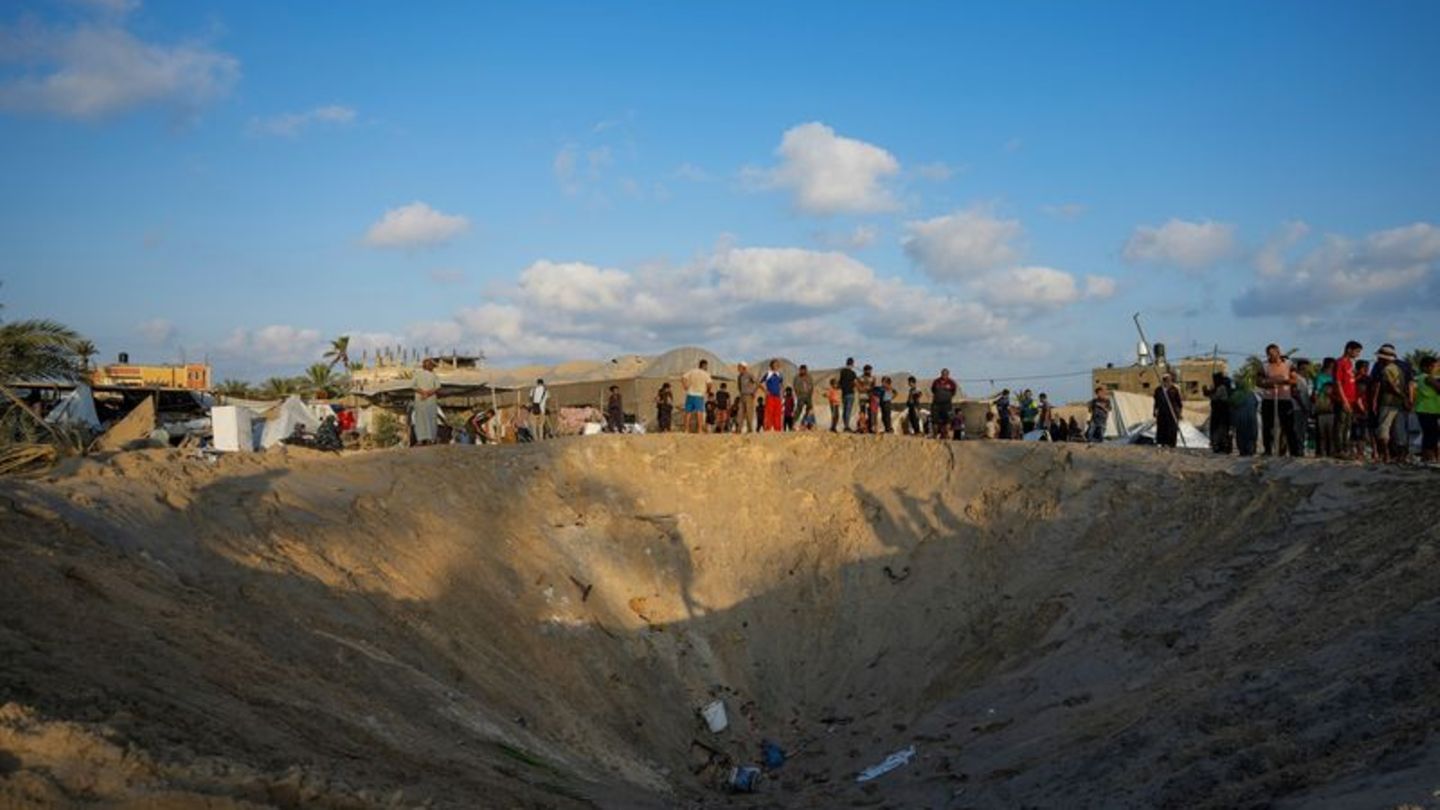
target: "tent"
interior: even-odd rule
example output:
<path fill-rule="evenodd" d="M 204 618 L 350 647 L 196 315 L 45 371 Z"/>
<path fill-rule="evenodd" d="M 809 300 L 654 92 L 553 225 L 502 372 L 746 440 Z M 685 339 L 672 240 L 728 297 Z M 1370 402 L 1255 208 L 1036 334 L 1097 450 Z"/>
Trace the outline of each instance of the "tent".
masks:
<path fill-rule="evenodd" d="M 320 423 L 297 395 L 291 395 L 269 413 L 264 423 L 260 441 L 260 447 L 267 449 L 292 435 L 297 425 L 303 425 L 309 433 L 317 430 Z"/>
<path fill-rule="evenodd" d="M 1135 444 L 1153 444 L 1155 440 L 1154 397 L 1145 395 L 1111 390 L 1112 408 L 1105 432 L 1106 440 Z M 1180 434 L 1177 446 L 1192 449 L 1209 449 L 1209 438 L 1193 424 L 1186 420 L 1182 412 L 1179 426 Z"/>
<path fill-rule="evenodd" d="M 98 417 L 92 392 L 89 386 L 83 383 L 79 383 L 62 397 L 57 404 L 45 417 L 45 423 L 67 427 L 85 427 L 97 433 L 102 426 Z"/>

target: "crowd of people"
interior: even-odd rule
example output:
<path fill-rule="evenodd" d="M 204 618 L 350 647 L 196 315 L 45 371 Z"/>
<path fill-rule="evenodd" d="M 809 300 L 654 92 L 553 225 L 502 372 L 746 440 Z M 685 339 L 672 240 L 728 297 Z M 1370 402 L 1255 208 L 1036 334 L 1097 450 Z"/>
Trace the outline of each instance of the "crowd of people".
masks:
<path fill-rule="evenodd" d="M 778 359 L 757 373 L 741 362 L 732 381 L 715 379 L 706 359 L 680 377 L 679 390 L 665 381 L 653 399 L 658 432 L 725 433 L 816 431 L 824 414 L 830 432 L 873 434 L 899 433 L 940 438 L 1016 440 L 1028 437 L 1060 442 L 1102 442 L 1115 404 L 1109 390 L 1100 385 L 1086 406 L 1088 421 L 1060 416 L 1044 392 L 1002 390 L 984 411 L 984 425 L 967 426 L 958 383 L 945 368 L 929 384 L 927 398 L 914 375 L 899 382 L 847 357 L 844 367 L 822 382 L 802 364 L 788 380 Z M 1363 345 L 1350 340 L 1338 357 L 1325 357 L 1317 369 L 1308 359 L 1290 359 L 1273 343 L 1256 373 L 1234 378 L 1217 371 L 1203 391 L 1210 403 L 1208 446 L 1217 454 L 1280 455 L 1400 462 L 1410 458 L 1412 422 L 1419 422 L 1422 461 L 1440 462 L 1440 369 L 1434 357 L 1425 356 L 1416 367 L 1398 356 L 1392 344 L 1382 345 L 1371 361 L 1362 358 Z M 1177 447 L 1186 403 L 1171 373 L 1162 373 L 1153 394 L 1154 444 Z M 428 366 L 416 374 L 416 434 L 422 444 L 430 439 L 439 384 Z M 542 381 L 538 381 L 527 407 L 516 412 L 514 430 L 521 440 L 533 440 L 532 414 L 544 422 L 549 394 Z M 619 387 L 611 385 L 604 408 L 605 431 L 626 432 L 626 407 Z M 467 432 L 479 443 L 493 442 L 494 411 L 482 411 L 472 419 Z"/>
<path fill-rule="evenodd" d="M 1309 360 L 1287 358 L 1276 344 L 1268 345 L 1262 368 L 1254 385 L 1217 373 L 1205 391 L 1211 403 L 1210 444 L 1215 453 L 1254 455 L 1260 447 L 1265 455 L 1315 456 L 1328 458 L 1400 463 L 1410 460 L 1413 421 L 1421 432 L 1421 461 L 1440 462 L 1440 377 L 1435 356 L 1424 356 L 1416 367 L 1399 356 L 1393 344 L 1382 344 L 1371 361 L 1362 358 L 1363 344 L 1351 339 L 1337 357 L 1325 357 L 1317 370 Z"/>
<path fill-rule="evenodd" d="M 680 431 L 695 433 L 739 433 L 773 431 L 813 431 L 819 429 L 821 414 L 828 413 L 829 432 L 873 434 L 899 433 L 950 439 L 977 438 L 1018 439 L 1036 429 L 1055 441 L 1083 441 L 1086 433 L 1075 418 L 1060 420 L 1044 392 L 1037 397 L 1028 389 L 1013 397 L 1008 389 L 1002 392 L 976 434 L 968 434 L 964 411 L 956 406 L 961 390 L 948 369 L 942 369 L 929 385 L 927 401 L 916 377 L 906 376 L 903 390 L 891 376 L 877 375 L 871 365 L 859 366 L 850 357 L 836 375 L 819 382 L 805 365 L 798 366 L 792 379 L 786 381 L 780 361 L 774 360 L 758 375 L 744 363 L 738 364 L 732 390 L 729 381 L 715 380 L 705 359 L 681 377 L 679 395 L 669 382 L 663 384 L 654 398 L 657 430 L 664 433 L 675 429 L 675 410 L 681 413 Z M 612 390 L 606 419 L 616 425 L 624 409 L 618 390 Z"/>

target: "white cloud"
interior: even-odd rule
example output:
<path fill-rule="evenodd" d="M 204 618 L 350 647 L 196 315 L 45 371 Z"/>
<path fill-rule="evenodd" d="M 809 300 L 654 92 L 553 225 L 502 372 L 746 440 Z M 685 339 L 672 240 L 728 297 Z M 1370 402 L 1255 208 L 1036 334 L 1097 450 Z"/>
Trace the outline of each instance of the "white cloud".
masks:
<path fill-rule="evenodd" d="M 1141 225 L 1136 228 L 1124 247 L 1123 256 L 1127 262 L 1171 266 L 1192 271 L 1197 271 L 1213 266 L 1235 254 L 1237 248 L 1234 225 L 1209 220 L 1194 222 L 1173 218 L 1160 226 Z"/>
<path fill-rule="evenodd" d="M 980 284 L 982 295 L 986 301 L 1000 308 L 1045 310 L 1062 308 L 1080 299 L 1081 293 L 1074 277 L 1066 272 L 1043 266 L 1027 266 L 1010 268 L 990 273 Z"/>
<path fill-rule="evenodd" d="M 351 124 L 355 120 L 356 112 L 353 108 L 340 105 L 324 105 L 304 112 L 279 114 L 274 116 L 252 118 L 247 127 L 247 133 L 257 136 L 295 137 L 314 125 L 330 125 L 343 126 Z"/>
<path fill-rule="evenodd" d="M 317 329 L 296 327 L 288 325 L 270 325 L 254 330 L 235 328 L 221 346 L 221 353 L 251 365 L 266 366 L 284 365 L 289 366 L 319 362 L 328 344 Z"/>
<path fill-rule="evenodd" d="M 1393 315 L 1408 310 L 1440 310 L 1440 226 L 1419 221 L 1410 225 L 1373 232 L 1359 239 L 1328 234 L 1319 245 L 1290 265 L 1277 256 L 1257 262 L 1257 283 L 1232 302 L 1235 314 L 1246 317 L 1273 315 L 1313 315 L 1321 310 L 1337 318 L 1353 313 L 1383 311 Z M 1280 233 L 1283 240 L 1298 241 L 1303 235 L 1294 222 Z"/>
<path fill-rule="evenodd" d="M 417 200 L 410 204 L 389 210 L 366 231 L 365 242 L 370 246 L 380 248 L 410 248 L 441 244 L 450 240 L 469 229 L 471 223 L 464 216 L 444 214 Z"/>
<path fill-rule="evenodd" d="M 1300 220 L 1286 223 L 1266 241 L 1264 245 L 1257 251 L 1253 261 L 1255 268 L 1262 277 L 1277 277 L 1283 275 L 1286 269 L 1285 253 L 1309 234 L 1309 226 Z"/>
<path fill-rule="evenodd" d="M 813 251 L 795 248 L 754 248 L 731 249 L 721 253 L 712 261 L 720 289 L 733 301 L 762 304 L 780 304 L 813 309 L 824 309 L 860 304 L 874 287 L 875 276 L 868 266 L 842 253 Z"/>
<path fill-rule="evenodd" d="M 824 246 L 836 249 L 857 251 L 872 247 L 880 236 L 880 229 L 874 225 L 861 223 L 848 232 L 816 231 L 813 236 L 816 242 Z"/>
<path fill-rule="evenodd" d="M 136 330 L 144 340 L 150 343 L 159 345 L 168 343 L 175 337 L 176 328 L 169 320 L 162 318 L 155 318 L 144 321 L 137 325 Z"/>
<path fill-rule="evenodd" d="M 578 262 L 557 263 L 542 260 L 534 263 L 521 272 L 519 282 L 521 293 L 524 298 L 537 306 L 567 312 L 594 312 L 623 306 L 631 286 L 631 276 L 619 270 L 605 269 Z"/>
<path fill-rule="evenodd" d="M 938 280 L 949 281 L 972 278 L 983 272 L 1012 263 L 1019 258 L 1021 252 L 1015 243 L 1023 233 L 1019 220 L 997 218 L 986 207 L 977 207 L 926 220 L 906 222 L 902 246 L 909 257 L 928 275 Z"/>
<path fill-rule="evenodd" d="M 120 13 L 133 6 L 123 3 L 90 3 L 109 7 L 112 14 L 66 27 L 52 28 L 30 20 L 14 28 L 0 29 L 0 58 L 7 57 L 24 65 L 19 71 L 0 81 L 0 110 L 93 121 L 134 108 L 149 106 L 167 107 L 181 117 L 191 117 L 203 106 L 227 94 L 241 76 L 238 59 L 198 42 L 167 44 L 144 41 L 125 29 Z"/>
<path fill-rule="evenodd" d="M 779 166 L 766 170 L 748 170 L 746 176 L 754 185 L 764 188 L 780 188 L 791 191 L 796 209 L 808 214 L 869 213 L 892 210 L 899 206 L 884 182 L 899 173 L 900 162 L 885 149 L 862 141 L 837 135 L 833 129 L 818 121 L 797 125 L 785 132 L 776 153 L 781 159 Z"/>
<path fill-rule="evenodd" d="M 1093 299 L 1104 299 L 1112 297 L 1117 292 L 1117 282 L 1113 277 L 1091 274 L 1085 276 L 1085 297 Z"/>

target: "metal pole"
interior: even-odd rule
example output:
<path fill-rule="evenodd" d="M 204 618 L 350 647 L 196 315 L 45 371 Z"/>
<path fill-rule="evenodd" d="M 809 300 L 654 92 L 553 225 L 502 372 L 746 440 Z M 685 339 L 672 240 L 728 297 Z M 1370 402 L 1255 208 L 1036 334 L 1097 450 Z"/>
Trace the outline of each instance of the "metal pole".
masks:
<path fill-rule="evenodd" d="M 1172 419 L 1176 422 L 1177 435 L 1182 446 L 1188 449 L 1188 444 L 1185 439 L 1184 434 L 1179 425 L 1180 421 L 1179 416 L 1174 412 L 1174 408 L 1169 399 L 1167 391 L 1163 396 L 1166 408 Z M 1148 352 L 1151 347 L 1140 322 L 1140 313 L 1136 312 L 1133 317 L 1138 332 L 1141 340 L 1146 346 Z M 1163 391 L 1163 382 L 1157 373 L 1157 382 Z M 1158 424 L 1157 426 L 1157 444 L 1158 442 Z M 1151 352 L 1152 362 L 1154 357 Z"/>

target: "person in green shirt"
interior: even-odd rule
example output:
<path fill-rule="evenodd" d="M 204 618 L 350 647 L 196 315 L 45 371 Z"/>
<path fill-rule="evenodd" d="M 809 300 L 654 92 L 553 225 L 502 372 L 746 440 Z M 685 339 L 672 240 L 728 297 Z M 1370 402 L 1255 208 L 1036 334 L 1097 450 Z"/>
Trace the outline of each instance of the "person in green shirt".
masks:
<path fill-rule="evenodd" d="M 1437 374 L 1437 367 L 1440 363 L 1435 357 L 1427 357 L 1420 362 L 1421 373 L 1415 382 L 1415 409 L 1421 425 L 1422 433 L 1422 460 L 1429 463 L 1440 462 L 1440 374 Z"/>

